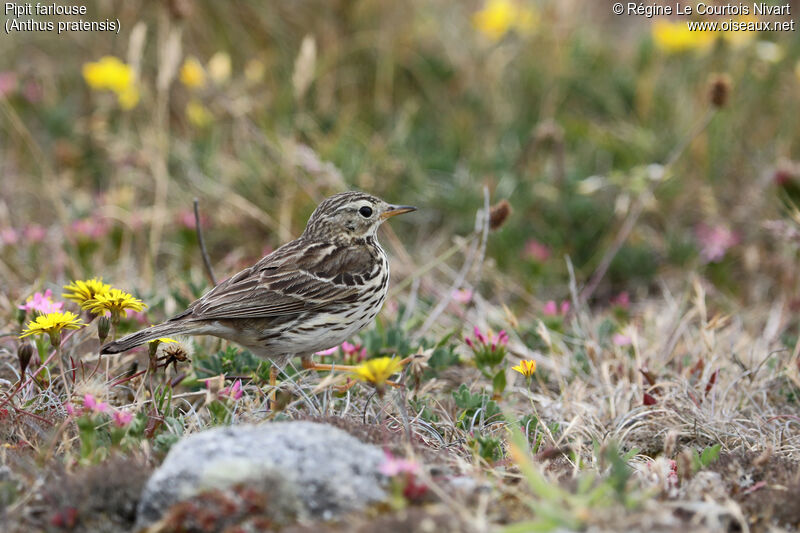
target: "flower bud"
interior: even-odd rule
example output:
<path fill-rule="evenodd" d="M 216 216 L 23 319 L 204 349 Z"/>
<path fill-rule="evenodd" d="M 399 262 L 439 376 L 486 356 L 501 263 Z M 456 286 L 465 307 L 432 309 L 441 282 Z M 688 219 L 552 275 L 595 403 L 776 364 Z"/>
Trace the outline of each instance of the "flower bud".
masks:
<path fill-rule="evenodd" d="M 110 330 L 111 322 L 109 318 L 105 316 L 103 316 L 98 319 L 98 336 L 101 344 L 103 344 L 108 336 Z"/>
<path fill-rule="evenodd" d="M 17 354 L 19 359 L 21 380 L 23 377 L 32 357 L 34 350 L 32 344 L 28 342 L 25 342 L 19 346 Z"/>

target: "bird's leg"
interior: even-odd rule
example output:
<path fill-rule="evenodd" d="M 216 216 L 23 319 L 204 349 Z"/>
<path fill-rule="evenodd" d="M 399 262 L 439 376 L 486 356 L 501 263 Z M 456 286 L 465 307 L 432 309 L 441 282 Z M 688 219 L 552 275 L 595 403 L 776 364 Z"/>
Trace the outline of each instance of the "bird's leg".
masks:
<path fill-rule="evenodd" d="M 309 357 L 302 357 L 301 360 L 303 369 L 314 370 L 325 370 L 330 371 L 337 370 L 346 370 L 348 371 L 353 370 L 358 367 L 354 365 L 332 364 L 316 363 Z M 399 363 L 404 366 L 405 365 L 414 359 L 414 355 L 401 359 Z"/>
<path fill-rule="evenodd" d="M 273 363 L 270 367 L 269 383 L 271 390 L 269 394 L 268 401 L 270 409 L 273 409 L 276 403 L 276 399 L 277 379 L 279 372 L 277 366 Z"/>
<path fill-rule="evenodd" d="M 347 383 L 343 385 L 337 385 L 333 387 L 336 391 L 336 392 L 341 393 L 345 392 L 352 388 L 357 382 L 355 379 L 348 378 Z"/>
<path fill-rule="evenodd" d="M 329 371 L 338 370 L 352 370 L 356 368 L 356 366 L 351 365 L 331 364 L 315 363 L 310 356 L 307 357 L 301 357 L 301 363 L 303 368 L 309 370 L 325 370 Z"/>

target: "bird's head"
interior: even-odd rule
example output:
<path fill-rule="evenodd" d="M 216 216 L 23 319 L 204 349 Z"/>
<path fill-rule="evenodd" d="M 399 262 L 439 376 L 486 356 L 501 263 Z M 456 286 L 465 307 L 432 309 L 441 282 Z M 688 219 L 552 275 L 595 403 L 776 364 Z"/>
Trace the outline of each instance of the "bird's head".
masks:
<path fill-rule="evenodd" d="M 326 199 L 315 209 L 308 222 L 303 235 L 308 238 L 324 240 L 343 240 L 350 241 L 374 236 L 379 226 L 390 217 L 416 210 L 416 207 L 408 206 L 392 205 L 374 196 L 360 192 L 344 192 L 332 196 Z"/>

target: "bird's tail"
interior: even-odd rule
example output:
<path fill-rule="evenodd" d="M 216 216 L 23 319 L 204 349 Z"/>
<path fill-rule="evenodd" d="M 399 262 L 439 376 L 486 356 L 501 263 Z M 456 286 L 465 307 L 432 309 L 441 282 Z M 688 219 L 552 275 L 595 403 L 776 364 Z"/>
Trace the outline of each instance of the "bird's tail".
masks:
<path fill-rule="evenodd" d="M 171 323 L 167 322 L 150 327 L 128 335 L 118 340 L 109 343 L 103 346 L 101 350 L 101 354 L 114 354 L 124 352 L 154 339 L 171 335 L 190 333 L 186 323 L 182 322 Z"/>

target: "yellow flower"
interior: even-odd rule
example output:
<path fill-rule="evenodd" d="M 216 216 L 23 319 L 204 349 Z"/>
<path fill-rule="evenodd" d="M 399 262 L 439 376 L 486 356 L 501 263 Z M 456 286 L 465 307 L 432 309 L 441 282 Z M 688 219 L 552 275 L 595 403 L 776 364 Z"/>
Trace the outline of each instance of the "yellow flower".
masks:
<path fill-rule="evenodd" d="M 713 42 L 715 38 L 714 32 L 708 31 L 690 31 L 688 26 L 685 21 L 675 22 L 670 22 L 666 20 L 656 20 L 652 26 L 652 37 L 656 46 L 667 53 L 678 53 L 686 51 L 704 49 L 710 46 Z"/>
<path fill-rule="evenodd" d="M 190 55 L 184 62 L 180 71 L 180 79 L 182 83 L 191 89 L 201 88 L 205 85 L 206 79 L 206 73 L 198 59 Z"/>
<path fill-rule="evenodd" d="M 119 289 L 111 289 L 110 291 L 96 295 L 93 299 L 85 301 L 82 305 L 82 309 L 86 309 L 95 314 L 101 315 L 107 312 L 111 312 L 112 316 L 118 318 L 125 310 L 130 309 L 138 312 L 143 310 L 146 306 L 142 301 Z"/>
<path fill-rule="evenodd" d="M 180 342 L 176 340 L 171 338 L 165 337 L 161 338 L 158 338 L 148 342 L 153 343 L 162 343 L 167 344 L 172 343 L 176 343 Z"/>
<path fill-rule="evenodd" d="M 98 61 L 84 64 L 82 71 L 86 82 L 93 90 L 111 90 L 116 94 L 121 107 L 126 110 L 134 108 L 139 100 L 139 92 L 132 67 L 112 56 L 105 56 Z"/>
<path fill-rule="evenodd" d="M 538 13 L 528 8 L 521 6 L 517 1 L 509 0 L 488 0 L 483 8 L 473 15 L 473 26 L 493 41 L 498 41 L 510 30 L 515 29 L 523 33 L 530 33 L 538 27 L 539 21 Z"/>
<path fill-rule="evenodd" d="M 101 278 L 94 278 L 87 280 L 78 280 L 63 287 L 67 291 L 62 295 L 67 299 L 73 300 L 82 306 L 86 301 L 91 300 L 100 294 L 106 293 L 111 289 L 110 285 L 103 283 Z"/>
<path fill-rule="evenodd" d="M 536 362 L 533 360 L 521 360 L 519 365 L 511 368 L 518 372 L 527 378 L 528 378 L 534 374 L 536 370 Z"/>
<path fill-rule="evenodd" d="M 389 377 L 398 372 L 402 369 L 403 365 L 397 358 L 381 357 L 379 358 L 369 359 L 357 367 L 352 371 L 359 379 L 369 382 L 379 387 L 385 384 Z"/>
<path fill-rule="evenodd" d="M 28 323 L 25 330 L 18 338 L 22 338 L 36 334 L 49 334 L 51 339 L 51 344 L 56 345 L 60 342 L 58 335 L 62 329 L 79 329 L 86 325 L 77 315 L 71 312 L 55 312 L 44 315 L 40 315 L 34 320 Z"/>
<path fill-rule="evenodd" d="M 106 56 L 95 62 L 91 62 L 84 64 L 82 71 L 85 81 L 92 89 L 101 90 L 107 89 L 119 93 L 128 88 L 134 82 L 134 77 L 132 68 L 115 57 L 111 56 Z"/>
<path fill-rule="evenodd" d="M 213 120 L 213 116 L 206 106 L 196 100 L 191 100 L 187 103 L 186 110 L 186 116 L 190 123 L 196 127 L 203 128 L 209 125 Z"/>

